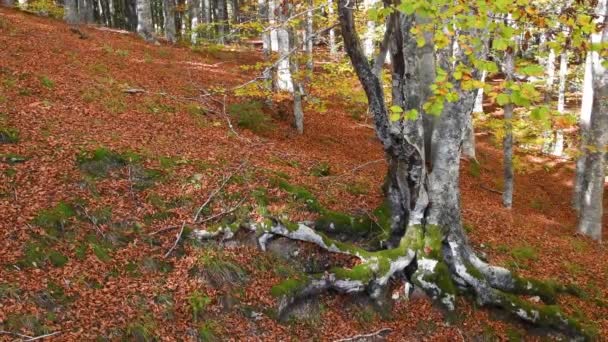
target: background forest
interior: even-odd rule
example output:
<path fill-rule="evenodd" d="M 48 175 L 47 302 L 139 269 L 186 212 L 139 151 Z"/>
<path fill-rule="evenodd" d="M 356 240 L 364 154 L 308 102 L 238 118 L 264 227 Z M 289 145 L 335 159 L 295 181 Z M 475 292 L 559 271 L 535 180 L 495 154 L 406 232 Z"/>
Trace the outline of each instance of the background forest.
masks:
<path fill-rule="evenodd" d="M 1 0 L 0 23 L 0 340 L 198 340 L 331 340 L 335 341 L 418 340 L 603 340 L 608 330 L 608 252 L 602 243 L 608 114 L 608 6 L 605 0 L 555 1 L 483 1 L 219 0 Z"/>

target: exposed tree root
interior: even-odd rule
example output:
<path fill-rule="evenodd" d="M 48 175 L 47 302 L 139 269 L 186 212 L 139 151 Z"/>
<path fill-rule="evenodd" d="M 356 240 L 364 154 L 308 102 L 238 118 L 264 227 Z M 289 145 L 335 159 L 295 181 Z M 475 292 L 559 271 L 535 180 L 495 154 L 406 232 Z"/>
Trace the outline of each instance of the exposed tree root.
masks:
<path fill-rule="evenodd" d="M 432 225 L 410 225 L 397 247 L 378 251 L 368 251 L 353 244 L 337 241 L 303 223 L 288 223 L 270 219 L 257 223 L 220 227 L 212 231 L 194 231 L 193 235 L 201 240 L 222 236 L 222 240 L 232 238 L 238 229 L 243 228 L 256 232 L 260 248 L 265 251 L 267 243 L 275 236 L 311 243 L 329 252 L 349 255 L 359 259 L 359 264 L 351 268 L 335 267 L 324 273 L 311 275 L 304 279 L 288 279 L 273 288 L 271 293 L 279 299 L 278 313 L 280 317 L 296 302 L 330 290 L 349 294 L 366 292 L 373 300 L 382 301 L 390 279 L 397 276 L 404 277 L 420 288 L 449 311 L 455 310 L 455 298 L 458 293 L 470 292 L 474 295 L 478 304 L 498 307 L 530 323 L 551 328 L 582 339 L 593 339 L 594 332 L 576 320 L 565 315 L 557 306 L 534 304 L 516 295 L 537 295 L 547 304 L 554 304 L 558 293 L 580 294 L 574 287 L 531 279 L 522 278 L 503 268 L 489 265 L 481 260 L 464 245 L 447 239 L 440 227 Z"/>

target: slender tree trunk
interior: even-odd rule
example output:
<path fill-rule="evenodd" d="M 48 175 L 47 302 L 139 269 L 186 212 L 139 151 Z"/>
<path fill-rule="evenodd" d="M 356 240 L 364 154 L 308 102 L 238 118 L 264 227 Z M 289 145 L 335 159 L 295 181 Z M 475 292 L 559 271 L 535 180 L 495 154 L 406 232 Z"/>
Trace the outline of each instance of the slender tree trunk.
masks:
<path fill-rule="evenodd" d="M 294 88 L 292 77 L 290 70 L 290 41 L 288 24 L 287 20 L 288 16 L 283 6 L 287 6 L 285 2 L 280 6 L 278 8 L 279 16 L 278 16 L 280 25 L 277 30 L 277 37 L 279 54 L 281 59 L 277 66 L 277 76 L 276 78 L 277 84 L 276 88 L 279 90 L 293 92 Z"/>
<path fill-rule="evenodd" d="M 111 0 L 101 0 L 101 4 L 103 11 L 104 16 L 103 14 L 104 21 L 106 26 L 112 27 L 113 25 L 112 20 L 111 7 L 110 9 Z"/>
<path fill-rule="evenodd" d="M 314 68 L 313 51 L 314 42 L 313 35 L 313 14 L 314 16 L 313 7 L 313 0 L 308 0 L 307 4 L 308 8 L 306 20 L 306 43 L 307 61 L 306 65 L 308 72 L 307 79 L 309 82 Z"/>
<path fill-rule="evenodd" d="M 152 23 L 151 12 L 150 0 L 136 0 L 137 12 L 137 32 L 142 38 L 148 42 L 155 42 L 153 31 Z"/>
<path fill-rule="evenodd" d="M 203 8 L 203 13 L 204 21 L 206 24 L 210 24 L 212 21 L 212 5 L 211 0 L 202 0 Z"/>
<path fill-rule="evenodd" d="M 127 21 L 127 26 L 130 31 L 136 31 L 138 22 L 137 17 L 137 9 L 136 0 L 125 0 L 125 5 Z"/>
<path fill-rule="evenodd" d="M 545 70 L 546 77 L 545 90 L 545 102 L 549 105 L 551 104 L 553 97 L 553 90 L 555 79 L 555 60 L 556 58 L 554 49 L 550 49 L 549 54 L 546 61 Z M 552 140 L 552 130 L 548 130 L 543 133 L 543 141 L 542 152 L 547 154 L 551 152 Z"/>
<path fill-rule="evenodd" d="M 277 0 L 268 0 L 268 22 L 270 27 L 272 28 L 269 33 L 270 37 L 270 51 L 279 51 L 278 32 L 275 28 L 277 24 L 276 18 Z"/>
<path fill-rule="evenodd" d="M 217 16 L 216 20 L 218 29 L 218 43 L 225 44 L 227 39 L 228 29 L 227 20 L 228 22 L 227 4 L 227 0 L 217 0 L 215 1 L 217 8 Z"/>
<path fill-rule="evenodd" d="M 164 18 L 164 24 L 165 36 L 168 42 L 172 43 L 176 43 L 176 36 L 175 13 L 175 0 L 163 0 Z"/>
<path fill-rule="evenodd" d="M 201 5 L 200 0 L 191 0 L 189 6 L 190 11 L 191 33 L 191 44 L 195 46 L 198 42 L 198 27 L 200 22 L 201 14 Z"/>
<path fill-rule="evenodd" d="M 606 148 L 608 144 L 608 74 L 603 64 L 607 59 L 595 52 L 591 56 L 593 88 L 593 99 L 587 145 L 583 181 L 582 180 L 580 211 L 578 229 L 580 233 L 587 235 L 597 240 L 601 240 L 602 236 L 603 196 L 605 181 L 605 168 Z M 601 43 L 608 44 L 608 5 L 606 0 L 599 0 L 597 6 L 597 13 L 600 14 L 598 22 L 603 23 L 603 29 L 601 33 L 592 35 L 592 43 L 597 44 Z"/>
<path fill-rule="evenodd" d="M 329 43 L 330 55 L 334 58 L 337 54 L 337 52 L 336 37 L 334 28 L 332 27 L 329 31 Z M 333 0 L 327 0 L 328 15 L 330 22 L 334 17 L 334 5 Z"/>
<path fill-rule="evenodd" d="M 504 106 L 504 122 L 505 136 L 503 142 L 503 158 L 504 180 L 503 195 L 502 197 L 504 206 L 509 209 L 512 207 L 514 186 L 513 155 L 513 139 L 512 126 L 513 104 L 510 102 Z M 514 65 L 513 51 L 508 50 L 505 55 L 505 63 L 504 68 L 507 82 L 513 81 Z M 511 94 L 511 91 L 507 89 L 507 94 Z"/>
<path fill-rule="evenodd" d="M 239 13 L 239 4 L 238 0 L 233 0 L 231 1 L 232 13 L 232 19 L 233 23 L 238 24 L 240 19 L 239 18 L 240 14 Z"/>
<path fill-rule="evenodd" d="M 560 55 L 559 85 L 558 92 L 558 101 L 557 110 L 560 115 L 563 115 L 565 111 L 565 97 L 566 85 L 568 70 L 568 61 L 567 50 L 564 49 Z M 558 128 L 555 132 L 555 140 L 553 146 L 552 152 L 551 154 L 555 156 L 560 157 L 563 155 L 564 143 L 563 129 Z"/>
<path fill-rule="evenodd" d="M 368 59 L 371 59 L 374 53 L 374 45 L 375 31 L 376 27 L 375 25 L 375 21 L 371 20 L 367 20 L 366 30 L 365 35 L 363 46 L 364 51 L 365 55 Z M 364 0 L 364 8 L 367 10 L 371 8 L 376 4 L 377 0 Z"/>
<path fill-rule="evenodd" d="M 294 125 L 296 129 L 299 134 L 303 134 L 304 130 L 304 115 L 302 106 L 303 90 L 303 86 L 301 80 L 292 77 L 293 89 L 293 96 L 294 104 L 293 108 L 294 114 Z M 290 68 L 291 75 L 297 75 L 299 70 L 298 60 L 297 56 L 292 54 L 289 58 Z M 292 28 L 288 28 L 289 34 L 290 50 L 298 46 L 297 35 Z M 288 13 L 291 15 L 291 9 Z"/>
<path fill-rule="evenodd" d="M 581 195 L 585 171 L 587 145 L 593 101 L 593 85 L 592 62 L 592 55 L 596 52 L 588 52 L 585 61 L 582 101 L 579 121 L 580 135 L 580 142 L 579 155 L 576 164 L 576 172 L 573 196 L 573 208 L 579 212 L 581 203 Z"/>

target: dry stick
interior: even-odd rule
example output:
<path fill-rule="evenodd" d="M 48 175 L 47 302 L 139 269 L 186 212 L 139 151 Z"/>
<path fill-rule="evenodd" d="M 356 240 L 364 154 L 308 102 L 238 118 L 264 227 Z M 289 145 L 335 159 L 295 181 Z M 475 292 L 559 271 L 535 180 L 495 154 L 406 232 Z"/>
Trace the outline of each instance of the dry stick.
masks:
<path fill-rule="evenodd" d="M 368 334 L 364 334 L 353 336 L 353 337 L 336 340 L 333 342 L 344 342 L 359 341 L 363 341 L 372 338 L 376 337 L 385 338 L 388 334 L 392 332 L 392 329 L 388 328 L 384 328 L 372 333 Z"/>
<path fill-rule="evenodd" d="M 233 212 L 241 206 L 244 202 L 246 198 L 247 197 L 243 197 L 236 205 L 228 210 L 223 211 L 219 213 L 206 218 L 198 222 L 199 223 L 203 223 L 214 219 L 231 213 Z"/>
<path fill-rule="evenodd" d="M 50 337 L 58 334 L 62 332 L 61 331 L 58 331 L 51 333 L 34 337 L 28 338 L 30 339 L 25 340 L 26 342 L 30 341 L 34 341 L 48 337 Z"/>
<path fill-rule="evenodd" d="M 480 187 L 485 190 L 496 193 L 502 195 L 503 193 L 503 192 L 490 188 L 483 186 L 485 185 L 479 184 Z"/>
<path fill-rule="evenodd" d="M 180 228 L 180 226 L 168 226 L 170 227 L 166 227 L 154 232 L 150 233 L 149 236 L 151 236 L 167 231 L 175 229 Z"/>
<path fill-rule="evenodd" d="M 213 191 L 204 203 L 200 206 L 195 215 L 193 219 L 195 223 L 198 221 L 199 216 L 201 212 L 210 202 L 225 186 L 236 173 L 241 170 L 244 165 L 245 165 L 247 161 L 244 161 L 244 162 L 240 164 L 238 168 L 234 171 L 227 177 L 225 178 L 220 186 L 220 187 Z"/>
<path fill-rule="evenodd" d="M 77 206 L 82 210 L 85 217 L 93 225 L 96 230 L 101 236 L 105 237 L 105 235 L 99 226 L 96 222 L 89 214 L 87 210 L 84 206 L 80 205 Z"/>
<path fill-rule="evenodd" d="M 181 238 L 182 235 L 184 230 L 186 221 L 183 221 L 183 223 L 175 241 L 173 245 L 169 250 L 164 256 L 164 258 L 167 258 L 170 254 L 176 247 Z"/>
<path fill-rule="evenodd" d="M 10 335 L 18 337 L 30 339 L 34 337 L 22 334 L 9 331 L 1 330 L 0 329 L 0 334 Z"/>

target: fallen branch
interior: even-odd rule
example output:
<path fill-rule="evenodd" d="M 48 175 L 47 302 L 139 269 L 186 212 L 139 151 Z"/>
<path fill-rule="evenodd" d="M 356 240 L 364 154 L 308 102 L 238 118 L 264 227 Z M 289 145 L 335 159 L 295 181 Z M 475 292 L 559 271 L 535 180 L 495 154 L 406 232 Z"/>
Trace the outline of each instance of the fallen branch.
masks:
<path fill-rule="evenodd" d="M 393 331 L 389 328 L 384 328 L 372 333 L 357 335 L 352 337 L 336 340 L 333 342 L 367 342 L 372 341 L 385 340 L 388 335 Z"/>
<path fill-rule="evenodd" d="M 0 334 L 9 335 L 10 335 L 23 338 L 30 339 L 34 337 L 22 334 L 9 331 L 1 330 L 0 329 Z"/>
<path fill-rule="evenodd" d="M 164 256 L 164 258 L 167 258 L 176 247 L 180 240 L 184 230 L 185 226 L 185 221 L 183 221 L 183 223 L 175 241 L 173 245 Z"/>
<path fill-rule="evenodd" d="M 240 164 L 238 168 L 232 172 L 229 176 L 224 179 L 219 188 L 218 188 L 211 193 L 207 199 L 198 209 L 193 219 L 194 223 L 197 223 L 199 216 L 202 211 L 211 201 L 227 184 L 230 180 L 236 173 L 242 169 L 242 167 L 246 164 L 246 160 L 244 162 Z"/>

